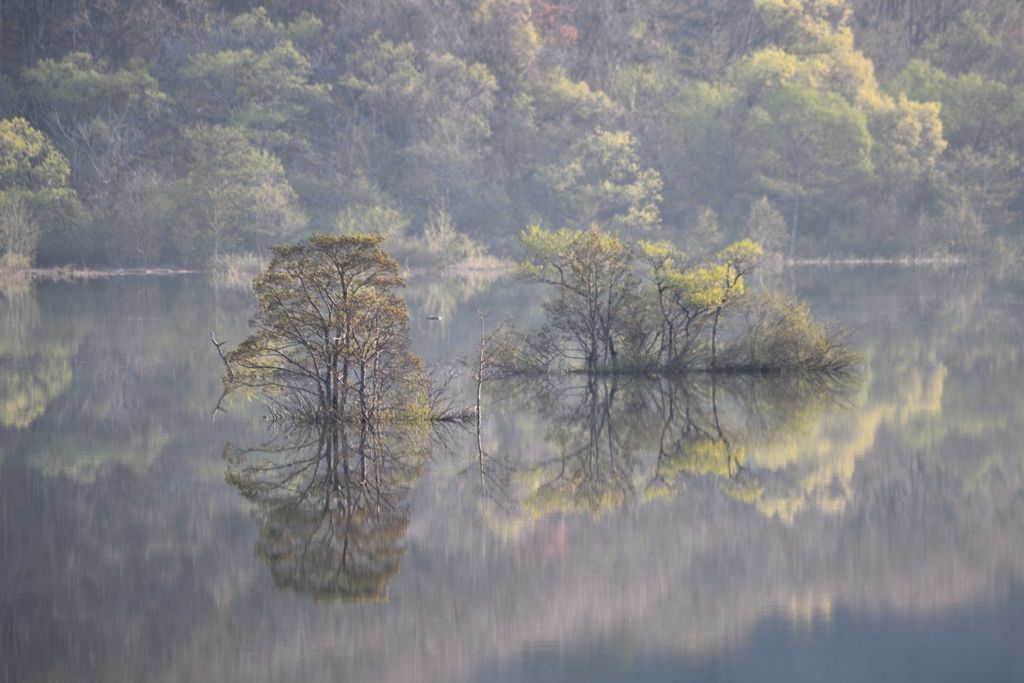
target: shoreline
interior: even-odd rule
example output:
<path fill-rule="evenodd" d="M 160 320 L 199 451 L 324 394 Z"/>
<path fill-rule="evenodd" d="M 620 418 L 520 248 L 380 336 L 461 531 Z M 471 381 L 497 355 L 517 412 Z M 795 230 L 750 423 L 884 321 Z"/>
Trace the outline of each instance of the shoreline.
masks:
<path fill-rule="evenodd" d="M 60 266 L 49 268 L 33 268 L 17 274 L 9 280 L 42 281 L 62 281 L 100 279 L 124 276 L 136 276 L 204 275 L 216 277 L 224 272 L 216 269 L 197 269 L 162 267 L 102 269 Z M 967 258 L 960 256 L 926 257 L 835 257 L 783 258 L 776 262 L 784 268 L 795 267 L 851 267 L 874 266 L 952 266 L 963 265 L 979 259 Z M 482 266 L 478 264 L 458 264 L 441 269 L 411 268 L 402 273 L 406 277 L 441 276 L 506 275 L 514 270 L 516 264 L 506 261 Z M 259 271 L 252 271 L 252 277 L 256 276 Z"/>

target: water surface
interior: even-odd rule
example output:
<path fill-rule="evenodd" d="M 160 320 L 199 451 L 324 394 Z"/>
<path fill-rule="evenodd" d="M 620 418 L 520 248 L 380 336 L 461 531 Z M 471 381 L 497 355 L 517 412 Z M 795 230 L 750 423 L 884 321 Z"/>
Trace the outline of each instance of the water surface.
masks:
<path fill-rule="evenodd" d="M 382 564 L 372 593 L 316 593 L 293 577 L 308 569 L 272 561 L 266 549 L 296 525 L 272 525 L 225 480 L 224 444 L 257 444 L 265 435 L 260 403 L 235 396 L 215 415 L 222 367 L 208 337 L 240 341 L 254 302 L 246 293 L 192 276 L 44 284 L 0 296 L 0 676 L 11 681 L 223 680 L 516 681 L 688 680 L 885 681 L 1024 680 L 1024 379 L 1024 283 L 1014 275 L 958 269 L 865 268 L 788 270 L 775 281 L 807 297 L 816 313 L 842 321 L 866 356 L 860 381 L 841 387 L 735 381 L 572 381 L 554 386 L 489 385 L 482 438 L 456 431 L 431 440 L 427 459 L 395 480 L 397 522 L 385 526 L 370 515 L 360 546 L 397 560 Z M 407 294 L 416 349 L 431 362 L 470 353 L 481 328 L 473 306 L 490 312 L 489 326 L 509 312 L 527 327 L 541 322 L 536 289 L 508 282 L 413 282 Z"/>

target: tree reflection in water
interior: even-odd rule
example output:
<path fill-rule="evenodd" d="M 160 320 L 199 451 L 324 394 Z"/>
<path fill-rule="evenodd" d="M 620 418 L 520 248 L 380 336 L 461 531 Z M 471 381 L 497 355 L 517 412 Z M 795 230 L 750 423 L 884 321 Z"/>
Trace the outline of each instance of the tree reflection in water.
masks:
<path fill-rule="evenodd" d="M 788 439 L 812 426 L 827 409 L 844 400 L 857 385 L 856 378 L 810 375 L 794 377 L 713 376 L 649 379 L 600 376 L 521 380 L 496 383 L 499 403 L 529 405 L 549 420 L 545 440 L 554 447 L 555 456 L 510 467 L 505 458 L 489 455 L 482 446 L 481 423 L 476 421 L 474 449 L 461 474 L 480 479 L 479 495 L 493 500 L 507 511 L 520 505 L 532 514 L 584 512 L 598 513 L 632 503 L 673 496 L 699 478 L 710 478 L 727 495 L 749 504 L 757 501 L 764 491 L 762 477 L 777 474 L 752 470 L 746 463 L 749 449 Z M 242 449 L 229 445 L 224 453 L 229 462 L 227 480 L 255 505 L 254 514 L 261 531 L 255 554 L 269 567 L 277 587 L 309 594 L 319 600 L 369 601 L 386 599 L 388 582 L 399 570 L 410 513 L 410 497 L 436 442 L 453 449 L 459 440 L 435 438 L 437 424 L 426 421 L 363 423 L 321 421 L 311 426 L 271 422 L 272 439 L 261 447 Z"/>
<path fill-rule="evenodd" d="M 728 376 L 646 379 L 626 379 L 609 376 L 574 377 L 562 382 L 536 381 L 505 388 L 507 392 L 550 419 L 545 440 L 554 447 L 555 455 L 520 470 L 520 477 L 530 490 L 522 502 L 533 513 L 585 511 L 596 513 L 630 503 L 673 495 L 690 480 L 710 474 L 725 493 L 744 502 L 756 502 L 763 490 L 758 474 L 746 466 L 748 449 L 801 433 L 832 406 L 848 397 L 859 382 L 853 377 L 816 374 L 786 377 Z"/>
<path fill-rule="evenodd" d="M 242 450 L 229 444 L 224 455 L 229 461 L 227 480 L 255 504 L 254 514 L 261 532 L 255 553 L 270 569 L 277 587 L 307 593 L 319 600 L 370 601 L 386 599 L 388 581 L 398 572 L 404 548 L 402 542 L 409 520 L 409 497 L 430 452 L 429 428 L 421 424 L 374 424 L 330 426 L 323 424 L 306 428 L 290 425 L 266 445 Z"/>

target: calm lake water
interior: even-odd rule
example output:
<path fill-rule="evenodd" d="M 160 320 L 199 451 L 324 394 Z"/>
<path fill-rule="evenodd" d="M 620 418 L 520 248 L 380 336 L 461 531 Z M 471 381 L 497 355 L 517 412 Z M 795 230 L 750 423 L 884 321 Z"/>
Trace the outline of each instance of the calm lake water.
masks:
<path fill-rule="evenodd" d="M 83 283 L 45 283 L 0 295 L 0 680 L 7 681 L 980 681 L 1024 681 L 1024 276 L 982 269 L 873 268 L 792 270 L 771 278 L 850 330 L 865 359 L 859 380 L 845 383 L 725 381 L 571 381 L 548 385 L 488 384 L 482 435 L 455 430 L 431 436 L 422 456 L 390 480 L 391 508 L 362 510 L 355 533 L 312 539 L 302 521 L 250 503 L 226 479 L 225 444 L 256 445 L 266 437 L 261 404 L 236 395 L 216 414 L 222 367 L 208 337 L 238 343 L 255 302 L 244 292 L 198 277 L 120 278 Z M 538 290 L 511 281 L 414 281 L 406 293 L 416 350 L 430 362 L 469 354 L 481 330 L 473 306 L 490 312 L 489 327 L 510 313 L 525 327 L 540 325 Z M 351 548 L 356 563 L 295 561 L 296 547 Z"/>

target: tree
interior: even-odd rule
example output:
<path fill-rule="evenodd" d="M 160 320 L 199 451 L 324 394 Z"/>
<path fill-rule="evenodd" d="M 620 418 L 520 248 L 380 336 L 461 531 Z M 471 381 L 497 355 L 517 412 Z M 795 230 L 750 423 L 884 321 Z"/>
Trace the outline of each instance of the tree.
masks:
<path fill-rule="evenodd" d="M 563 229 L 555 234 L 532 227 L 523 232 L 522 242 L 530 258 L 516 268 L 520 277 L 554 286 L 558 297 L 542 304 L 548 322 L 526 345 L 530 349 L 524 360 L 513 351 L 507 359 L 509 369 L 546 372 L 553 364 L 558 370 L 561 361 L 569 361 L 569 370 L 584 369 L 589 376 L 599 373 L 686 371 L 700 361 L 705 372 L 796 372 L 801 371 L 850 372 L 856 357 L 842 331 L 814 322 L 807 312 L 788 299 L 792 315 L 783 316 L 784 305 L 777 306 L 759 319 L 748 315 L 746 327 L 730 337 L 741 340 L 728 346 L 729 353 L 719 354 L 719 337 L 727 322 L 734 319 L 746 292 L 745 276 L 754 269 L 763 250 L 748 238 L 734 243 L 708 259 L 692 260 L 668 243 L 641 243 L 642 257 L 648 267 L 652 289 L 643 287 L 633 273 L 634 251 L 628 244 L 594 227 L 586 232 Z M 756 338 L 760 328 L 783 329 L 771 338 L 788 349 L 762 353 Z M 735 350 L 753 338 L 757 353 L 738 354 Z M 754 366 L 749 358 L 765 358 Z"/>
<path fill-rule="evenodd" d="M 97 201 L 107 198 L 120 176 L 143 156 L 150 139 L 155 137 L 155 124 L 166 107 L 168 99 L 143 63 L 137 60 L 114 72 L 107 72 L 106 65 L 94 61 L 89 54 L 71 52 L 60 61 L 44 60 L 24 73 L 27 94 L 47 129 L 70 158 L 70 166 L 78 188 L 88 192 Z"/>
<path fill-rule="evenodd" d="M 512 87 L 525 71 L 533 65 L 540 50 L 540 39 L 531 18 L 530 2 L 526 0 L 488 0 L 483 2 L 472 18 L 474 41 L 477 45 L 476 54 L 501 81 L 502 87 Z"/>
<path fill-rule="evenodd" d="M 103 226 L 103 245 L 109 262 L 116 266 L 143 267 L 161 263 L 163 258 L 167 258 L 170 245 L 168 237 L 174 214 L 172 198 L 167 191 L 165 179 L 150 169 L 140 169 L 127 173 L 120 184 L 107 225 Z"/>
<path fill-rule="evenodd" d="M 18 189 L 37 192 L 50 188 L 58 188 L 66 185 L 70 171 L 67 159 L 58 151 L 45 135 L 34 128 L 23 118 L 0 121 L 0 190 L 8 191 Z"/>
<path fill-rule="evenodd" d="M 810 314 L 807 304 L 796 300 L 792 295 L 776 292 L 756 293 L 746 298 L 743 306 L 744 332 L 727 352 L 733 365 L 763 372 L 822 372 L 839 375 L 849 372 L 860 358 L 848 343 L 846 333 L 832 325 L 815 320 Z"/>
<path fill-rule="evenodd" d="M 70 241 L 68 235 L 81 209 L 75 191 L 67 187 L 70 171 L 68 161 L 45 135 L 31 126 L 24 118 L 0 121 L 0 210 L 4 215 L 4 251 L 21 255 L 30 263 L 35 259 L 37 243 L 42 239 L 47 255 Z"/>
<path fill-rule="evenodd" d="M 201 54 L 194 56 L 182 71 L 194 99 L 191 103 L 205 122 L 245 127 L 270 144 L 283 136 L 270 134 L 283 128 L 287 130 L 307 116 L 311 107 L 326 98 L 330 89 L 328 85 L 308 83 L 312 75 L 310 61 L 296 50 L 291 41 L 283 40 L 268 50 L 259 53 L 250 49 L 220 51 L 215 54 Z"/>
<path fill-rule="evenodd" d="M 317 234 L 304 243 L 274 246 L 271 264 L 257 277 L 253 287 L 260 305 L 249 325 L 256 331 L 225 357 L 230 371 L 225 379 L 227 386 L 261 391 L 274 401 L 281 413 L 299 421 L 326 421 L 332 424 L 401 420 L 424 414 L 426 383 L 420 359 L 411 352 L 405 303 L 392 290 L 403 285 L 396 262 L 381 249 L 384 238 L 379 235 L 353 235 L 331 236 Z"/>
<path fill-rule="evenodd" d="M 989 15 L 985 11 L 978 12 L 965 8 L 946 29 L 924 43 L 922 49 L 932 65 L 948 73 L 956 75 L 976 70 L 974 67 L 990 58 L 1000 45 L 1000 40 L 990 33 L 991 23 Z"/>
<path fill-rule="evenodd" d="M 801 213 L 812 213 L 827 219 L 832 212 L 863 190 L 873 176 L 870 152 L 873 142 L 864 113 L 850 105 L 842 96 L 834 93 L 821 93 L 804 86 L 786 84 L 751 112 L 744 135 L 755 183 L 766 193 L 789 203 L 792 208 L 791 239 L 795 240 Z"/>
<path fill-rule="evenodd" d="M 659 336 L 661 340 L 661 364 L 666 365 L 685 366 L 702 354 L 704 342 L 703 335 L 710 325 L 711 370 L 717 367 L 717 337 L 722 315 L 745 290 L 744 276 L 755 266 L 761 247 L 746 239 L 729 246 L 714 256 L 710 262 L 693 261 L 667 243 L 642 243 L 643 256 L 650 270 L 650 278 L 655 288 L 662 326 Z"/>
<path fill-rule="evenodd" d="M 39 228 L 33 220 L 26 203 L 21 197 L 16 196 L 0 203 L 0 255 L 0 270 L 7 268 L 23 268 L 30 267 L 34 259 L 39 238 Z"/>
<path fill-rule="evenodd" d="M 445 207 L 458 218 L 478 216 L 480 190 L 491 174 L 484 164 L 490 153 L 490 119 L 498 86 L 495 78 L 484 64 L 467 62 L 451 54 L 428 54 L 419 65 L 412 44 L 393 44 L 374 33 L 348 58 L 349 74 L 342 79 L 343 92 L 350 98 L 353 120 L 351 140 L 354 154 L 370 158 L 367 171 L 383 188 L 401 195 L 422 206 Z"/>
<path fill-rule="evenodd" d="M 490 125 L 489 118 L 494 105 L 494 93 L 497 89 L 497 81 L 483 64 L 469 64 L 452 55 L 429 55 L 426 66 L 422 110 L 413 112 L 420 132 L 405 152 L 413 162 L 411 178 L 416 179 L 412 190 L 418 196 L 426 199 L 433 205 L 457 209 L 473 195 L 472 189 L 488 177 L 483 163 L 489 152 Z"/>
<path fill-rule="evenodd" d="M 562 229 L 557 234 L 532 226 L 522 233 L 522 244 L 530 257 L 518 267 L 518 275 L 532 281 L 554 285 L 557 290 L 557 297 L 543 305 L 549 321 L 550 329 L 556 338 L 573 346 L 579 351 L 587 372 L 594 373 L 602 364 L 617 363 L 616 333 L 635 300 L 639 284 L 632 270 L 634 251 L 627 243 L 612 235 L 599 231 L 595 225 L 587 231 Z"/>
<path fill-rule="evenodd" d="M 771 253 L 782 248 L 785 241 L 786 233 L 785 218 L 770 203 L 766 196 L 751 203 L 745 227 L 748 236 L 763 252 Z"/>
<path fill-rule="evenodd" d="M 219 126 L 191 128 L 185 132 L 191 158 L 188 175 L 174 187 L 180 221 L 176 240 L 185 263 L 193 263 L 241 248 L 262 252 L 261 235 L 265 240 L 282 238 L 295 233 L 305 223 L 305 218 L 296 206 L 297 199 L 285 175 L 281 163 L 272 154 L 255 149 L 239 130 Z"/>
<path fill-rule="evenodd" d="M 397 263 L 382 250 L 382 235 L 316 235 L 304 243 L 274 246 L 274 258 L 253 284 L 260 305 L 249 325 L 256 331 L 226 356 L 226 386 L 261 391 L 272 403 L 273 426 L 282 436 L 281 442 L 254 449 L 272 457 L 246 464 L 247 451 L 228 447 L 225 454 L 231 464 L 227 479 L 257 505 L 261 531 L 256 554 L 269 565 L 278 586 L 312 593 L 315 597 L 373 601 L 385 597 L 388 580 L 397 572 L 403 549 L 399 544 L 408 524 L 408 499 L 429 449 L 425 417 L 427 382 L 420 359 L 409 350 L 408 318 L 403 301 L 391 289 L 403 286 Z"/>
<path fill-rule="evenodd" d="M 657 229 L 660 225 L 661 178 L 656 170 L 641 168 L 636 139 L 627 131 L 613 132 L 599 130 L 574 145 L 563 158 L 560 164 L 543 169 L 542 174 L 545 180 L 559 195 L 562 212 L 558 222 L 574 226 L 587 226 L 596 222 L 609 225 L 612 229 L 627 234 L 645 234 Z"/>

